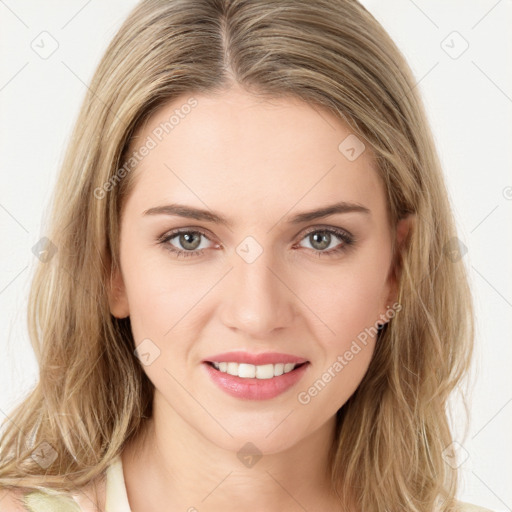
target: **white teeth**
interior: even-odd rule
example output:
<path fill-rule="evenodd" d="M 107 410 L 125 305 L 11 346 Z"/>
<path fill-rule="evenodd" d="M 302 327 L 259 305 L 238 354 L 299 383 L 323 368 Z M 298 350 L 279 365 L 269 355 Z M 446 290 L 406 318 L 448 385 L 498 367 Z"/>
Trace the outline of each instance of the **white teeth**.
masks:
<path fill-rule="evenodd" d="M 231 375 L 237 375 L 238 373 L 238 364 L 234 362 L 228 362 L 227 365 L 227 373 Z"/>
<path fill-rule="evenodd" d="M 266 379 L 273 378 L 275 375 L 274 364 L 268 364 L 266 365 L 257 365 L 259 366 L 248 365 L 246 366 L 251 366 L 255 368 L 255 377 L 258 379 Z"/>
<path fill-rule="evenodd" d="M 275 376 L 279 376 L 283 374 L 284 373 L 284 369 L 285 365 L 286 364 L 280 363 L 274 365 L 274 374 Z"/>
<path fill-rule="evenodd" d="M 231 373 L 231 375 L 238 375 L 239 377 L 246 378 L 255 378 L 256 374 L 256 367 L 253 365 L 241 363 L 239 364 L 238 365 L 238 369 L 237 373 Z"/>
<path fill-rule="evenodd" d="M 284 373 L 289 373 L 298 365 L 294 363 L 283 363 L 260 365 L 255 365 L 243 363 L 229 362 L 212 362 L 213 366 L 219 371 L 243 378 L 247 378 L 268 379 L 282 375 Z"/>

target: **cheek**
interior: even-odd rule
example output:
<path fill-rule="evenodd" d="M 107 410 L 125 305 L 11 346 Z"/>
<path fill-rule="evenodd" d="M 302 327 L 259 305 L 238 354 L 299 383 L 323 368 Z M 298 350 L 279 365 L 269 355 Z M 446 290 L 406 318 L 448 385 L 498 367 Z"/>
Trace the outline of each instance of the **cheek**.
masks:
<path fill-rule="evenodd" d="M 338 268 L 318 273 L 313 283 L 311 279 L 301 279 L 297 295 L 311 308 L 312 312 L 318 319 L 315 323 L 321 325 L 322 335 L 318 338 L 323 340 L 330 346 L 342 348 L 365 329 L 375 325 L 382 308 L 382 298 L 385 294 L 385 273 L 374 264 L 366 265 L 364 261 L 360 264 L 341 264 Z M 384 261 L 379 268 L 385 268 Z"/>
<path fill-rule="evenodd" d="M 178 330 L 181 322 L 186 323 L 185 316 L 193 303 L 198 301 L 199 296 L 198 291 L 194 289 L 194 282 L 184 280 L 178 275 L 166 276 L 156 268 L 139 267 L 137 274 L 127 287 L 127 291 L 129 299 L 131 324 L 135 336 L 152 337 L 156 339 L 162 339 Z"/>
<path fill-rule="evenodd" d="M 322 320 L 318 328 L 315 335 L 319 348 L 319 358 L 311 368 L 311 375 L 301 388 L 297 396 L 298 403 L 328 415 L 334 415 L 346 402 L 356 390 L 366 373 L 374 351 L 377 333 L 375 319 L 378 315 L 379 302 L 376 291 L 375 276 L 365 273 L 360 274 L 354 271 L 345 273 L 341 272 L 326 286 L 317 288 L 308 298 L 314 306 L 314 315 Z"/>
<path fill-rule="evenodd" d="M 177 262 L 167 255 L 165 249 L 155 246 L 144 251 L 130 251 L 127 244 L 123 266 L 123 272 L 129 304 L 131 326 L 136 346 L 144 339 L 150 338 L 158 347 L 163 357 L 159 359 L 159 364 L 166 364 L 171 357 L 186 357 L 190 346 L 187 340 L 198 334 L 212 305 L 209 299 L 216 296 L 208 293 L 222 270 L 204 265 L 190 264 L 186 261 Z M 172 344 L 172 351 L 168 350 L 171 342 L 176 339 L 183 340 L 178 344 Z"/>
<path fill-rule="evenodd" d="M 172 327 L 176 314 L 180 312 L 180 305 L 183 301 L 183 294 L 187 292 L 187 288 L 178 283 L 180 279 L 178 272 L 170 276 L 166 274 L 158 247 L 150 247 L 146 250 L 135 249 L 142 244 L 127 236 L 124 240 L 124 246 L 121 247 L 123 276 L 129 304 L 131 325 L 136 344 L 143 338 L 161 339 L 165 333 Z"/>
<path fill-rule="evenodd" d="M 133 258 L 126 267 L 134 272 L 127 270 L 125 279 L 126 289 L 129 300 L 131 329 L 144 371 L 157 389 L 166 390 L 165 395 L 181 397 L 180 386 L 176 383 L 186 380 L 188 369 L 186 363 L 191 344 L 187 341 L 194 338 L 191 329 L 190 320 L 198 313 L 193 310 L 203 292 L 198 291 L 197 284 L 189 278 L 185 279 L 178 271 L 170 272 L 157 257 Z M 145 354 L 149 354 L 148 359 L 144 360 Z M 182 395 L 182 400 L 186 401 L 186 397 Z"/>

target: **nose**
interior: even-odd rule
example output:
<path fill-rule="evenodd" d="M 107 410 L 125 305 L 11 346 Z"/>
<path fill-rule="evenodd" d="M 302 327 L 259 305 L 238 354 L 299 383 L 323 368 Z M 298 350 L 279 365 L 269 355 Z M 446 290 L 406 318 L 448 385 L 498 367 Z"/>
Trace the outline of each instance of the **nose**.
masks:
<path fill-rule="evenodd" d="M 235 252 L 233 256 L 233 269 L 226 278 L 222 292 L 224 298 L 222 302 L 221 313 L 221 319 L 228 328 L 242 332 L 253 338 L 258 339 L 268 338 L 274 332 L 291 325 L 295 312 L 294 302 L 295 298 L 282 267 L 275 264 L 270 251 L 265 251 L 254 261 L 250 262 L 246 261 Z"/>

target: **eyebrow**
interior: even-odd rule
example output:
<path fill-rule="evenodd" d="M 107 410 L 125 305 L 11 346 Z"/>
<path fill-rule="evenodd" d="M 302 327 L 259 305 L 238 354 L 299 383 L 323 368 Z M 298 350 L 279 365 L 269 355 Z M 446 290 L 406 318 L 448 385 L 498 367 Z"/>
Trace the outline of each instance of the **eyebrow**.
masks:
<path fill-rule="evenodd" d="M 163 215 L 178 216 L 202 221 L 215 223 L 231 227 L 233 223 L 218 213 L 210 210 L 201 209 L 175 203 L 172 204 L 154 207 L 144 211 L 142 215 Z M 287 221 L 292 224 L 298 224 L 336 214 L 352 213 L 353 212 L 371 215 L 371 211 L 367 208 L 359 204 L 342 201 L 337 203 L 320 208 L 303 212 L 292 217 Z"/>

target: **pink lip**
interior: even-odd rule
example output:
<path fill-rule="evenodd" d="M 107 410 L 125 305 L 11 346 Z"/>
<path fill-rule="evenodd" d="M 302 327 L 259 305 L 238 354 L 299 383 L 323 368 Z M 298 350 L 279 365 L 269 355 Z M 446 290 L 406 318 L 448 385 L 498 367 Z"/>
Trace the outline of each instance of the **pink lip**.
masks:
<path fill-rule="evenodd" d="M 304 364 L 288 373 L 269 379 L 243 378 L 225 373 L 215 369 L 209 362 L 203 362 L 201 366 L 205 368 L 209 376 L 218 387 L 229 395 L 237 398 L 251 400 L 262 400 L 274 398 L 294 386 L 302 377 L 310 365 Z"/>
<path fill-rule="evenodd" d="M 273 364 L 282 363 L 291 363 L 300 364 L 308 361 L 307 360 L 293 355 L 280 353 L 270 352 L 256 354 L 240 351 L 235 351 L 214 355 L 213 355 L 204 360 L 203 362 L 233 362 L 250 364 L 255 365 Z"/>

